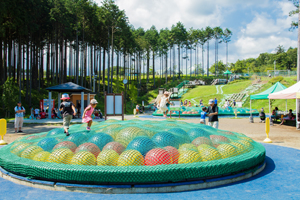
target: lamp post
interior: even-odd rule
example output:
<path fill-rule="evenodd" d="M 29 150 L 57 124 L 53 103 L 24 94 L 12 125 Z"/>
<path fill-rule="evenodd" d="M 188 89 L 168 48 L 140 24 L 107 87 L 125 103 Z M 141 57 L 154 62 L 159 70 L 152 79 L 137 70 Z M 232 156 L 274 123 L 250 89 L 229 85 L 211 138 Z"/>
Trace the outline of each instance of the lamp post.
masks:
<path fill-rule="evenodd" d="M 276 60 L 274 60 L 274 78 L 275 76 L 276 64 Z"/>

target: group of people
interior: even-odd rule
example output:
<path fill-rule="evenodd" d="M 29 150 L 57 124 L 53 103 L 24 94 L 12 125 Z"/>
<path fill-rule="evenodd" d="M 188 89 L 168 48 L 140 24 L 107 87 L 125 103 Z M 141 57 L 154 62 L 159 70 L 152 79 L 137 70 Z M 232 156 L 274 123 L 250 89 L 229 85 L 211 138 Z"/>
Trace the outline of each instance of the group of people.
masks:
<path fill-rule="evenodd" d="M 68 136 L 70 135 L 68 130 L 69 130 L 70 123 L 72 119 L 76 114 L 76 110 L 74 105 L 71 101 L 70 103 L 70 98 L 68 94 L 63 94 L 61 100 L 63 101 L 60 105 L 59 110 L 62 114 L 63 119 L 63 123 L 64 133 Z M 93 115 L 97 118 L 101 118 L 102 114 L 100 110 L 95 109 L 98 103 L 96 99 L 92 99 L 90 102 L 90 105 L 86 107 L 82 116 L 82 121 L 83 123 L 87 123 L 87 128 L 85 128 L 89 131 L 91 130 L 91 126 L 93 121 L 92 116 Z M 21 102 L 18 102 L 16 107 L 14 108 L 15 112 L 15 133 L 19 132 L 23 132 L 22 130 L 23 124 L 23 120 L 25 115 L 26 109 L 22 106 Z M 31 110 L 31 115 L 32 119 L 34 118 L 38 119 L 42 119 L 46 118 L 46 112 L 42 109 L 40 113 L 38 108 L 30 108 Z M 52 114 L 55 118 L 59 118 L 58 117 L 56 109 L 53 109 Z"/>
<path fill-rule="evenodd" d="M 215 128 L 218 128 L 219 123 L 218 122 L 218 107 L 216 103 L 218 101 L 211 99 L 210 98 L 208 108 L 204 107 L 202 108 L 202 112 L 200 114 L 200 123 L 202 124 L 206 124 L 206 118 L 207 116 L 208 118 L 208 123 L 207 125 L 211 126 Z"/>
<path fill-rule="evenodd" d="M 231 107 L 231 101 L 226 99 L 225 98 L 224 108 L 226 109 L 230 109 Z M 232 104 L 234 108 L 236 106 L 236 102 L 234 99 Z"/>
<path fill-rule="evenodd" d="M 289 110 L 288 114 L 279 116 L 278 110 L 279 111 L 278 107 L 274 107 L 276 108 L 272 111 L 271 120 L 274 120 L 281 119 L 281 121 L 280 125 L 281 125 L 288 120 L 295 120 L 296 116 L 293 113 L 292 109 L 289 109 Z M 259 114 L 260 119 L 260 123 L 261 122 L 265 121 L 266 116 L 264 110 L 264 108 L 261 108 L 261 110 Z"/>
<path fill-rule="evenodd" d="M 183 102 L 181 99 L 181 106 L 190 107 L 192 106 L 190 101 L 186 100 Z"/>

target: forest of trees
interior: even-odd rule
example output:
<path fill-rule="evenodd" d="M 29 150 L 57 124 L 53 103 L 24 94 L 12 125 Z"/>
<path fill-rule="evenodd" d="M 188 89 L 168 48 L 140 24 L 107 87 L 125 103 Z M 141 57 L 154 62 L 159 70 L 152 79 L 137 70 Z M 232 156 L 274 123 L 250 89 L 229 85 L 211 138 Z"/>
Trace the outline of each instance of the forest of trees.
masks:
<path fill-rule="evenodd" d="M 269 70 L 274 70 L 274 61 L 276 61 L 276 70 L 296 70 L 297 66 L 297 48 L 294 48 L 290 47 L 286 52 L 283 47 L 283 46 L 280 45 L 276 48 L 275 53 L 262 53 L 257 57 L 259 58 L 249 58 L 245 60 L 239 60 L 235 63 L 231 63 L 229 66 L 229 70 L 234 73 L 262 72 L 266 72 Z M 219 67 L 219 71 L 225 70 L 224 67 Z"/>
<path fill-rule="evenodd" d="M 180 77 L 184 70 L 182 65 L 187 59 L 189 53 L 189 74 L 198 75 L 206 71 L 208 75 L 210 65 L 209 60 L 209 48 L 213 41 L 215 46 L 215 64 L 218 62 L 218 44 L 224 42 L 227 48 L 232 34 L 231 30 L 218 27 L 208 27 L 196 29 L 192 28 L 188 29 L 180 22 L 174 25 L 170 29 L 166 28 L 158 30 L 153 26 L 147 30 L 140 28 L 134 28 L 130 23 L 124 12 L 111 0 L 104 0 L 100 6 L 88 0 L 2 0 L 0 4 L 0 39 L 1 43 L 0 56 L 0 83 L 3 84 L 7 79 L 11 79 L 18 84 L 25 94 L 26 100 L 31 101 L 31 90 L 38 90 L 47 86 L 71 81 L 88 88 L 93 87 L 92 80 L 96 79 L 96 92 L 112 91 L 113 78 L 118 80 L 129 79 L 129 83 L 140 86 L 142 76 L 149 82 L 150 77 L 154 88 L 157 87 L 155 81 L 155 74 L 158 74 L 167 81 L 167 77 Z M 218 64 L 217 63 L 214 73 L 218 74 Z M 196 56 L 192 58 L 192 50 Z M 175 56 L 179 58 L 175 63 Z M 206 55 L 203 53 L 207 47 Z M 186 52 L 185 57 L 182 51 Z M 160 63 L 158 67 L 156 63 Z"/>

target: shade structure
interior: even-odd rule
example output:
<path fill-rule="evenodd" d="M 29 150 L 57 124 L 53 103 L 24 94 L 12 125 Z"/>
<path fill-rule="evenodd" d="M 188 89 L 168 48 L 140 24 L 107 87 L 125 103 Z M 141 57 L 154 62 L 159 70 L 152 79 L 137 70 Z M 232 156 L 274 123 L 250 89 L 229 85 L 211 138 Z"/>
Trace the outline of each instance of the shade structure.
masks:
<path fill-rule="evenodd" d="M 66 92 L 84 92 L 88 93 L 92 92 L 91 90 L 76 84 L 71 82 L 68 82 L 66 83 L 54 86 L 53 86 L 45 89 L 49 91 Z"/>
<path fill-rule="evenodd" d="M 224 71 L 224 74 L 232 74 L 232 71 L 231 73 L 228 69 L 225 73 Z"/>
<path fill-rule="evenodd" d="M 296 99 L 297 97 L 297 93 L 299 93 L 300 91 L 300 82 L 297 82 L 297 83 L 288 88 L 287 88 L 284 90 L 274 93 L 273 93 L 268 96 L 270 100 L 271 99 Z"/>
<path fill-rule="evenodd" d="M 296 83 L 290 87 L 278 92 L 270 94 L 268 97 L 270 98 L 268 99 L 296 99 L 296 128 L 299 129 L 299 123 L 298 119 L 299 107 L 298 102 L 299 104 L 299 100 L 300 94 L 299 96 L 300 90 L 300 82 L 298 82 Z M 269 106 L 270 108 L 270 105 Z"/>
<path fill-rule="evenodd" d="M 276 83 L 271 87 L 264 91 L 258 94 L 252 95 L 250 95 L 250 100 L 255 100 L 268 99 L 270 94 L 272 94 L 278 92 L 279 92 L 286 89 L 286 87 L 279 82 Z"/>

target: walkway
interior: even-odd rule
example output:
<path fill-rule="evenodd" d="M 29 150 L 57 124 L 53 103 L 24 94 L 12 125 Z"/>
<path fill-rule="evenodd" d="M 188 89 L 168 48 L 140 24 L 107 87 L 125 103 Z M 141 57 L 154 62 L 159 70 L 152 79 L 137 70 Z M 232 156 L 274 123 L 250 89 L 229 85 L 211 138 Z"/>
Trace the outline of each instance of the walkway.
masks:
<path fill-rule="evenodd" d="M 268 199 L 272 200 L 283 199 L 300 199 L 300 190 L 299 185 L 300 179 L 300 175 L 299 171 L 300 167 L 300 160 L 299 158 L 300 150 L 268 144 L 264 144 L 267 151 L 267 157 L 266 159 L 267 165 L 263 172 L 254 177 L 236 183 L 214 188 L 187 192 L 173 193 L 146 194 L 109 195 L 66 192 L 62 192 L 43 190 L 15 184 L 0 177 L 1 193 L 1 200 L 14 200 L 19 199 L 42 200 L 81 199 L 86 199 L 90 200 L 95 199 L 103 199 L 107 200 L 114 199 L 127 200 L 142 199 L 144 200 L 151 199 L 200 199 L 238 199 Z"/>

